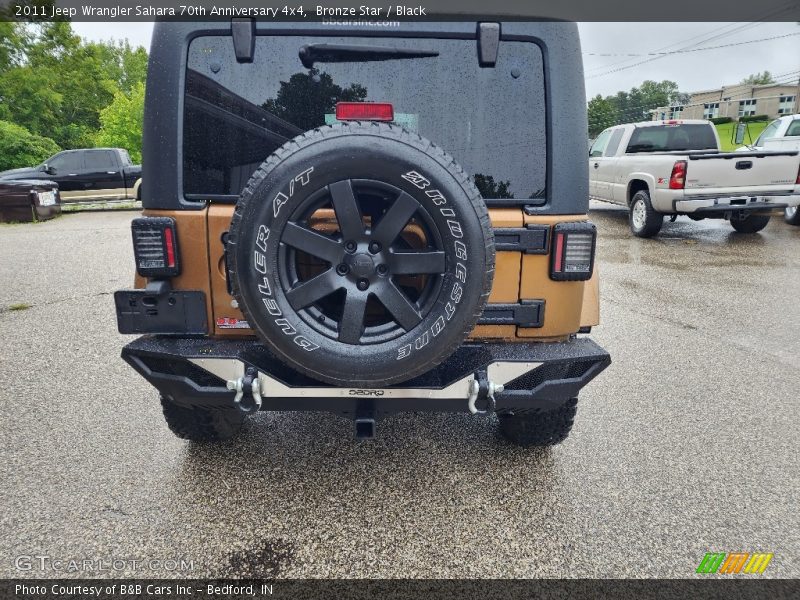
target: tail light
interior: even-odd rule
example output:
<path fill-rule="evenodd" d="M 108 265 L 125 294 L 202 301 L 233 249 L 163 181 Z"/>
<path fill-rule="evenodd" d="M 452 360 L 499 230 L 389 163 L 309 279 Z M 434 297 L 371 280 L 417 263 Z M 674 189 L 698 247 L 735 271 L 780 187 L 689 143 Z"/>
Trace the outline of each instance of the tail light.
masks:
<path fill-rule="evenodd" d="M 800 169 L 799 167 L 796 180 L 796 184 L 799 185 L 800 185 Z"/>
<path fill-rule="evenodd" d="M 675 161 L 670 177 L 669 184 L 669 189 L 684 189 L 686 176 L 687 164 L 687 160 Z"/>
<path fill-rule="evenodd" d="M 175 223 L 174 219 L 169 217 L 144 217 L 134 219 L 131 224 L 136 267 L 138 272 L 142 277 L 157 278 L 172 277 L 177 276 L 180 272 L 179 256 Z"/>
<path fill-rule="evenodd" d="M 340 102 L 336 104 L 336 119 L 341 121 L 356 120 L 384 121 L 389 122 L 394 120 L 393 104 L 389 103 L 357 102 Z"/>
<path fill-rule="evenodd" d="M 593 223 L 585 222 L 576 223 L 558 223 L 553 230 L 553 240 L 551 248 L 551 279 L 558 281 L 578 281 L 590 279 L 592 275 L 596 243 L 596 228 Z"/>

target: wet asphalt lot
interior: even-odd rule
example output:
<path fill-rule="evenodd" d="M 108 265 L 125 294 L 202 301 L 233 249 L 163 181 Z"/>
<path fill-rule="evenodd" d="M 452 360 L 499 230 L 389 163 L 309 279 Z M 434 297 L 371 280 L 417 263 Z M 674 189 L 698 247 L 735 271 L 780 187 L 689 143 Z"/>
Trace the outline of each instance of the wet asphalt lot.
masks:
<path fill-rule="evenodd" d="M 130 212 L 76 214 L 38 225 L 0 226 L 0 577 L 66 575 L 52 570 L 17 571 L 15 558 L 42 554 L 57 559 L 122 559 L 161 562 L 138 567 L 141 576 L 388 577 L 688 577 L 707 551 L 768 551 L 776 554 L 764 576 L 800 577 L 800 482 L 798 378 L 800 371 L 800 230 L 775 219 L 762 234 L 741 237 L 722 221 L 667 223 L 656 241 L 639 240 L 628 235 L 625 212 L 606 206 L 592 212 L 600 231 L 598 262 L 601 270 L 602 323 L 593 336 L 612 353 L 614 364 L 584 391 L 572 437 L 552 450 L 521 450 L 500 439 L 491 420 L 463 415 L 397 416 L 379 424 L 377 440 L 355 443 L 350 423 L 327 414 L 262 414 L 249 421 L 239 439 L 219 446 L 192 445 L 173 437 L 164 424 L 154 390 L 118 358 L 126 338 L 116 333 L 112 292 L 131 283 Z M 176 571 L 170 559 L 191 561 L 194 570 Z M 93 575 L 134 575 L 130 567 Z M 7 310 L 15 303 L 31 304 L 28 310 Z"/>

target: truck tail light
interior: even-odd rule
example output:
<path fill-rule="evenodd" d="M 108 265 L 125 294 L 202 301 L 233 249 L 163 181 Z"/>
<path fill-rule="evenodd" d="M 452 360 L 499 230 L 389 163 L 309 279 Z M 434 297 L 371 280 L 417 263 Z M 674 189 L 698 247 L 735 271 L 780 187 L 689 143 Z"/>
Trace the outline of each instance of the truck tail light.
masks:
<path fill-rule="evenodd" d="M 144 217 L 134 219 L 131 224 L 135 258 L 137 271 L 141 276 L 151 278 L 161 278 L 177 276 L 180 272 L 179 256 L 176 231 L 175 220 L 170 217 Z"/>
<path fill-rule="evenodd" d="M 557 281 L 575 281 L 588 280 L 592 277 L 596 242 L 596 227 L 590 222 L 577 222 L 575 223 L 558 223 L 553 230 L 553 240 L 551 248 L 551 263 L 550 278 Z"/>
<path fill-rule="evenodd" d="M 336 119 L 341 121 L 356 120 L 384 121 L 389 122 L 394 120 L 393 104 L 389 103 L 359 102 L 338 102 L 336 105 Z"/>
<path fill-rule="evenodd" d="M 673 166 L 669 182 L 669 189 L 684 189 L 686 176 L 687 165 L 687 161 L 682 160 L 680 161 L 676 161 Z"/>

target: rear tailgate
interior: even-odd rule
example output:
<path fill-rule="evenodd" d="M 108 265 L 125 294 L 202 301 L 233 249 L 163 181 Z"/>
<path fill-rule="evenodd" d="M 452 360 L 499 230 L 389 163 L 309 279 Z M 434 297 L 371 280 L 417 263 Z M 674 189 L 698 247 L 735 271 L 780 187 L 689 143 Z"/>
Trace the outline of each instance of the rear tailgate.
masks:
<path fill-rule="evenodd" d="M 786 191 L 793 187 L 797 178 L 800 159 L 797 151 L 771 152 L 740 152 L 705 154 L 689 154 L 685 188 L 687 196 L 706 192 L 711 187 L 716 192 L 741 194 L 754 193 L 768 193 L 772 191 Z"/>

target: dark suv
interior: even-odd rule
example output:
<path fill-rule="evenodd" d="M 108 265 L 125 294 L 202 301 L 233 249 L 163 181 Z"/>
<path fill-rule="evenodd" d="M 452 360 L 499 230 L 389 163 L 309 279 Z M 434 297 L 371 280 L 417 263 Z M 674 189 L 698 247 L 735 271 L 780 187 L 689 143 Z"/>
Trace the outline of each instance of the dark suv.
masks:
<path fill-rule="evenodd" d="M 380 417 L 399 411 L 447 411 L 497 415 L 503 434 L 522 445 L 552 445 L 566 438 L 575 416 L 578 391 L 610 363 L 609 354 L 585 336 L 598 321 L 598 285 L 594 262 L 596 229 L 587 219 L 586 114 L 578 32 L 575 24 L 507 22 L 297 24 L 235 20 L 225 23 L 156 23 L 151 50 L 144 121 L 144 214 L 131 223 L 137 271 L 135 290 L 117 292 L 115 299 L 120 332 L 146 334 L 124 347 L 122 357 L 158 389 L 168 425 L 179 436 L 194 440 L 220 440 L 237 433 L 246 415 L 255 411 L 330 411 L 354 419 L 356 437 L 372 437 Z"/>

